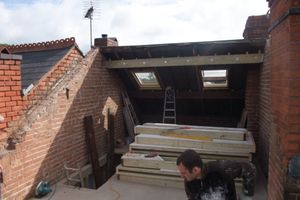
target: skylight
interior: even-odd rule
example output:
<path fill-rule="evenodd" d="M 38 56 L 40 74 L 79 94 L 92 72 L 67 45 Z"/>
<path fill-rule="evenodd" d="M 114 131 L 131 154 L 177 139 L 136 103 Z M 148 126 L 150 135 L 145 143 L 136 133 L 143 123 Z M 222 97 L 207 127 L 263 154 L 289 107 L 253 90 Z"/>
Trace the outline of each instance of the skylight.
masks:
<path fill-rule="evenodd" d="M 212 88 L 210 89 L 219 88 L 227 88 L 228 86 L 227 74 L 227 70 L 202 70 L 202 75 L 203 87 L 206 88 Z"/>
<path fill-rule="evenodd" d="M 145 89 L 159 89 L 161 88 L 158 81 L 156 76 L 155 73 L 150 71 L 151 72 L 133 72 L 133 74 L 138 83 L 139 87 Z"/>

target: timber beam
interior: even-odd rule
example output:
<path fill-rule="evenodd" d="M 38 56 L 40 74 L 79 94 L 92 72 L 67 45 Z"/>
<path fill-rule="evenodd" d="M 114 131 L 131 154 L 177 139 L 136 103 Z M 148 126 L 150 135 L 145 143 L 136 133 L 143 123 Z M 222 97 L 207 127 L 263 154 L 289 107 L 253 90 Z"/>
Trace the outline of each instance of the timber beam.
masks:
<path fill-rule="evenodd" d="M 176 92 L 176 99 L 243 99 L 244 95 L 242 91 L 236 91 L 223 90 L 219 91 L 206 91 L 202 92 L 194 91 L 188 92 L 180 91 Z M 163 99 L 164 97 L 164 92 L 162 91 L 132 91 L 128 93 L 130 97 L 141 99 Z"/>
<path fill-rule="evenodd" d="M 104 63 L 105 67 L 110 69 L 127 68 L 136 68 L 159 67 L 163 67 L 186 66 L 190 66 L 213 65 L 217 65 L 240 64 L 258 64 L 263 62 L 264 54 L 260 53 L 255 54 L 243 54 L 223 55 L 201 56 L 179 57 L 157 58 L 149 58 L 118 60 L 109 60 Z"/>

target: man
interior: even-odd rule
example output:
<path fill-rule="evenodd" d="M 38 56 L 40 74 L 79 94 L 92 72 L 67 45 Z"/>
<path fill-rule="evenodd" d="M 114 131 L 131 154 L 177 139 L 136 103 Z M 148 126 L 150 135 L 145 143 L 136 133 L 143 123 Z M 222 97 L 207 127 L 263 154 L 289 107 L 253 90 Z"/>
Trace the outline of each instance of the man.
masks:
<path fill-rule="evenodd" d="M 177 162 L 178 169 L 185 182 L 185 189 L 187 196 L 189 200 L 207 200 L 211 199 L 216 200 L 236 200 L 236 194 L 235 189 L 234 180 L 227 175 L 221 170 L 213 170 L 205 169 L 201 157 L 193 150 L 186 150 L 178 157 Z"/>

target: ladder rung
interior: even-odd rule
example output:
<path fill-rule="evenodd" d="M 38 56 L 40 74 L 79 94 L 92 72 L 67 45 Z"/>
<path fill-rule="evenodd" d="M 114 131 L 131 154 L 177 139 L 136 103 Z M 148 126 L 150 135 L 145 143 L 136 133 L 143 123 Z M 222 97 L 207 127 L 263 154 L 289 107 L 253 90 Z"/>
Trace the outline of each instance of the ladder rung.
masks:
<path fill-rule="evenodd" d="M 167 119 L 175 119 L 175 117 L 167 116 L 164 117 Z"/>
<path fill-rule="evenodd" d="M 174 103 L 174 101 L 166 101 L 166 103 Z"/>
<path fill-rule="evenodd" d="M 175 111 L 175 109 L 165 109 L 165 111 Z"/>

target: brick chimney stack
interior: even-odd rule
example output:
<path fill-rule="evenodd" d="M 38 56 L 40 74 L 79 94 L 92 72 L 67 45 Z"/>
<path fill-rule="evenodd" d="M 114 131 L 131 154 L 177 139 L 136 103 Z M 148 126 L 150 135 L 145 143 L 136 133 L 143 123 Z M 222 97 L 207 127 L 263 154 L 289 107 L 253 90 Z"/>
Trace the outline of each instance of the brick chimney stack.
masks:
<path fill-rule="evenodd" d="M 8 123 L 18 117 L 22 108 L 21 84 L 21 73 L 20 68 L 21 64 L 22 56 L 18 55 L 9 54 L 9 52 L 1 51 L 0 54 L 0 141 L 4 137 L 2 133 L 4 129 L 8 127 Z"/>
<path fill-rule="evenodd" d="M 108 37 L 108 35 L 106 34 L 102 34 L 102 37 L 100 38 L 95 38 L 95 39 L 94 43 L 96 47 L 100 47 L 113 46 L 118 46 L 118 42 L 116 38 L 114 37 Z"/>
<path fill-rule="evenodd" d="M 268 29 L 270 25 L 270 20 L 268 15 L 261 15 L 259 16 L 249 16 L 246 23 L 243 35 L 243 37 L 246 39 L 265 38 L 267 38 L 268 34 Z"/>

